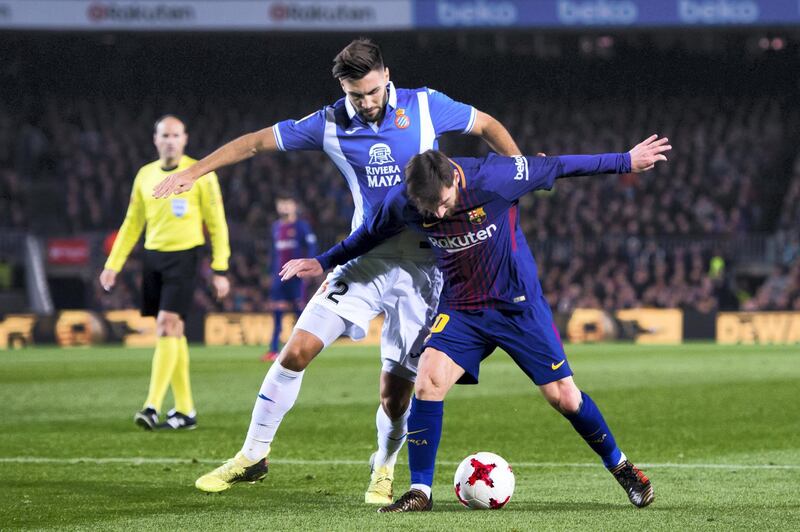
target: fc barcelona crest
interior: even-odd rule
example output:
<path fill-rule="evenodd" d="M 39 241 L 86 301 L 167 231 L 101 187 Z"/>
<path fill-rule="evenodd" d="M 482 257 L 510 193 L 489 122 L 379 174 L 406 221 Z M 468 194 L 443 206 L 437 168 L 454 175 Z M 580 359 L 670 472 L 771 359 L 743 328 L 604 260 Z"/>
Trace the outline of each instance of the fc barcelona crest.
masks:
<path fill-rule="evenodd" d="M 485 222 L 487 218 L 487 215 L 483 207 L 478 208 L 468 212 L 468 216 L 469 222 L 475 225 L 479 225 Z"/>

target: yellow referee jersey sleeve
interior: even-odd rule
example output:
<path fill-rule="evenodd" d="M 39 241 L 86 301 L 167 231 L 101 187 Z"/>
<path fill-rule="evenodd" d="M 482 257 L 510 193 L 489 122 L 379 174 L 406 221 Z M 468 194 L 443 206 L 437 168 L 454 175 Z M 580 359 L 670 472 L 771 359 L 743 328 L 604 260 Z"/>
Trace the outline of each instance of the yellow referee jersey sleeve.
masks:
<path fill-rule="evenodd" d="M 218 177 L 212 172 L 200 178 L 195 185 L 199 188 L 202 216 L 210 237 L 212 250 L 212 259 L 211 268 L 216 271 L 227 271 L 230 254 L 229 235 Z"/>
<path fill-rule="evenodd" d="M 165 199 L 152 198 L 152 189 L 169 174 L 186 169 L 197 161 L 184 155 L 177 168 L 163 171 L 158 160 L 141 167 L 135 178 L 128 210 L 105 266 L 119 272 L 146 225 L 144 248 L 164 252 L 185 250 L 205 244 L 203 221 L 207 224 L 212 244 L 212 269 L 219 271 L 227 270 L 230 253 L 228 230 L 217 176 L 213 172 L 201 177 L 189 192 Z"/>

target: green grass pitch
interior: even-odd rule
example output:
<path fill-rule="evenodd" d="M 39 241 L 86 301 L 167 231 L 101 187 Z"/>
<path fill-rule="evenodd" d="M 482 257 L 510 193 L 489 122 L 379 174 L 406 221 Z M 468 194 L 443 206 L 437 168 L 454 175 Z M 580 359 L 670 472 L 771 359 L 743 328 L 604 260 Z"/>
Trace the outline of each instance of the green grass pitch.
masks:
<path fill-rule="evenodd" d="M 131 419 L 146 394 L 151 350 L 98 347 L 87 349 L 38 348 L 0 353 L 0 388 L 3 400 L 0 431 L 0 528 L 139 530 L 201 529 L 206 530 L 577 530 L 800 529 L 800 349 L 796 346 L 739 347 L 704 344 L 658 347 L 607 344 L 567 347 L 577 383 L 598 402 L 624 451 L 651 476 L 656 492 L 656 503 L 642 511 L 634 508 L 593 454 L 504 353 L 496 353 L 482 366 L 481 385 L 455 388 L 446 401 L 444 430 L 437 468 L 433 513 L 382 516 L 361 502 L 368 478 L 367 460 L 373 448 L 379 365 L 377 347 L 335 347 L 322 354 L 308 369 L 299 401 L 284 421 L 273 446 L 270 472 L 264 483 L 239 485 L 223 494 L 206 495 L 193 488 L 194 479 L 233 454 L 241 447 L 255 397 L 266 370 L 258 348 L 191 348 L 193 385 L 200 428 L 187 433 L 147 433 L 135 427 Z M 518 485 L 510 504 L 501 511 L 468 511 L 457 503 L 450 483 L 457 463 L 470 452 L 487 449 L 503 456 L 514 466 Z M 409 479 L 404 448 L 397 468 L 396 491 L 405 491 Z"/>

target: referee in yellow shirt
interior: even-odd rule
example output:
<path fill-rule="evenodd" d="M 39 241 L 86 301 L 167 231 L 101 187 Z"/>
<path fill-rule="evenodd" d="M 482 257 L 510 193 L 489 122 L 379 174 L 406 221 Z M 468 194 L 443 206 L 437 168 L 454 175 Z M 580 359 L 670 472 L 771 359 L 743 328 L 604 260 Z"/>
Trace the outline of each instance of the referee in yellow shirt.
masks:
<path fill-rule="evenodd" d="M 154 142 L 160 159 L 142 167 L 136 175 L 126 216 L 100 277 L 101 286 L 108 292 L 113 288 L 118 274 L 146 225 L 142 288 L 142 316 L 156 316 L 157 342 L 153 359 L 149 391 L 142 410 L 135 414 L 134 422 L 145 429 L 194 429 L 197 422 L 190 386 L 188 345 L 184 332 L 184 322 L 193 298 L 200 248 L 205 242 L 203 227 L 204 222 L 210 236 L 212 249 L 213 285 L 217 299 L 228 295 L 230 286 L 226 275 L 230 253 L 228 230 L 217 175 L 212 172 L 201 177 L 189 193 L 168 200 L 154 199 L 152 193 L 153 187 L 168 175 L 191 166 L 197 161 L 183 154 L 188 138 L 184 123 L 173 115 L 166 115 L 155 123 Z M 164 396 L 171 384 L 176 407 L 169 411 L 164 422 L 158 422 Z"/>

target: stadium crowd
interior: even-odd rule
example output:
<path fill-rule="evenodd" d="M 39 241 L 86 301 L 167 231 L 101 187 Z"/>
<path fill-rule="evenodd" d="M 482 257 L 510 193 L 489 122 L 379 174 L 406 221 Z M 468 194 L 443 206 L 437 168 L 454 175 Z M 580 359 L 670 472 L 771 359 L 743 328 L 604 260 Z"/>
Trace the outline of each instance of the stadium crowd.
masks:
<path fill-rule="evenodd" d="M 672 79 L 635 80 L 621 88 L 601 75 L 619 68 L 621 75 L 637 70 L 628 55 L 609 61 L 577 58 L 572 73 L 585 72 L 590 81 L 565 74 L 545 86 L 535 75 L 522 72 L 520 80 L 494 77 L 494 90 L 450 82 L 434 66 L 414 64 L 414 75 L 401 75 L 412 51 L 397 52 L 392 74 L 398 86 L 430 85 L 493 114 L 505 124 L 525 152 L 555 154 L 621 151 L 654 132 L 670 137 L 674 148 L 670 163 L 649 174 L 559 181 L 553 191 L 522 198 L 519 217 L 537 258 L 545 292 L 552 307 L 565 313 L 577 307 L 616 309 L 643 306 L 692 308 L 705 312 L 721 308 L 800 309 L 800 158 L 780 214 L 778 227 L 784 240 L 776 270 L 749 300 L 734 287 L 734 247 L 739 236 L 772 230 L 776 191 L 763 183 L 780 183 L 775 162 L 782 158 L 791 128 L 780 86 L 766 93 L 757 85 L 742 84 L 730 91 L 731 78 L 713 79 L 715 57 L 690 58 L 713 76 L 688 82 L 678 74 Z M 135 169 L 155 158 L 151 137 L 153 120 L 168 110 L 185 117 L 190 137 L 187 154 L 199 158 L 229 139 L 289 117 L 299 118 L 342 95 L 325 69 L 310 74 L 300 96 L 293 85 L 270 85 L 265 72 L 255 72 L 251 91 L 232 78 L 231 89 L 205 80 L 206 71 L 180 73 L 190 88 L 177 98 L 174 86 L 160 86 L 155 72 L 133 81 L 121 71 L 131 66 L 115 64 L 117 87 L 87 92 L 77 83 L 54 92 L 44 78 L 23 89 L 0 110 L 0 227 L 36 228 L 34 194 L 24 192 L 28 179 L 52 184 L 53 224 L 60 234 L 107 233 L 118 227 L 126 210 Z M 275 192 L 288 189 L 304 203 L 304 215 L 316 230 L 322 250 L 348 233 L 353 205 L 345 182 L 324 155 L 311 152 L 258 157 L 219 171 L 231 236 L 232 296 L 222 303 L 213 302 L 208 291 L 196 290 L 196 306 L 207 310 L 264 311 L 269 279 L 269 233 Z M 93 283 L 92 304 L 99 308 L 130 308 L 138 306 L 138 260 L 135 252 L 110 296 Z M 509 70 L 504 62 L 546 68 L 556 64 L 529 58 L 461 57 L 464 69 Z M 486 149 L 467 139 L 445 139 L 442 149 L 453 155 L 482 155 Z M 26 68 L 12 57 L 3 79 L 19 84 L 21 78 L 7 72 Z M 89 64 L 104 64 L 105 54 L 98 51 Z M 273 71 L 291 67 L 287 65 L 270 65 Z"/>

